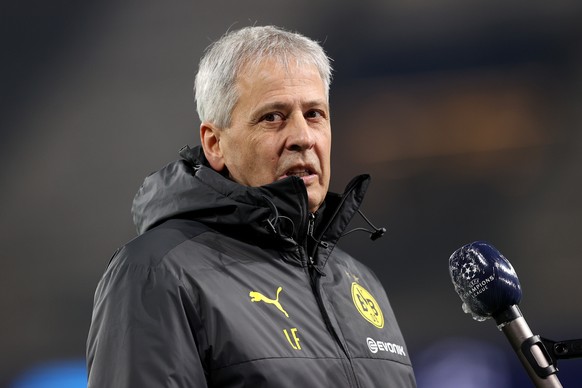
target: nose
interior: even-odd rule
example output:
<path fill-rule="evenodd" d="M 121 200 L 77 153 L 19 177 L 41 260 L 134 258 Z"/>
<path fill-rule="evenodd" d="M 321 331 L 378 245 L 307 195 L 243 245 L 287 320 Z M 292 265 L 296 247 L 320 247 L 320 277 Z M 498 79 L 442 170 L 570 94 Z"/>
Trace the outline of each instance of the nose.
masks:
<path fill-rule="evenodd" d="M 287 125 L 288 134 L 286 148 L 291 151 L 304 151 L 313 148 L 316 139 L 314 131 L 310 126 L 305 117 L 301 114 L 296 114 Z"/>

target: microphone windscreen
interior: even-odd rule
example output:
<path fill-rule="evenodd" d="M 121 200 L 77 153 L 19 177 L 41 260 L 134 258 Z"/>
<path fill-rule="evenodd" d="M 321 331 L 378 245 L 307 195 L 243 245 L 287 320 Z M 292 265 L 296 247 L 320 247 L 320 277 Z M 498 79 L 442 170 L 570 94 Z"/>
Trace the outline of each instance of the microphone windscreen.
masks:
<path fill-rule="evenodd" d="M 470 313 L 477 321 L 482 321 L 506 310 L 513 305 L 517 305 L 521 299 L 521 287 L 516 273 L 509 261 L 495 248 L 482 240 L 466 245 L 455 251 L 449 259 L 449 271 L 455 290 L 463 302 L 463 312 Z"/>

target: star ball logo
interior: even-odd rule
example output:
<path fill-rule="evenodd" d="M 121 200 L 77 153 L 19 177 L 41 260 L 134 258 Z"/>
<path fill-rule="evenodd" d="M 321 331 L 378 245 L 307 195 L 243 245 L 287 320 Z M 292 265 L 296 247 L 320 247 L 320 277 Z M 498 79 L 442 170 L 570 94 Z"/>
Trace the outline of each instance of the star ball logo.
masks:
<path fill-rule="evenodd" d="M 477 275 L 478 271 L 477 265 L 474 262 L 470 261 L 464 263 L 461 268 L 461 275 L 464 279 L 468 281 L 472 279 Z"/>

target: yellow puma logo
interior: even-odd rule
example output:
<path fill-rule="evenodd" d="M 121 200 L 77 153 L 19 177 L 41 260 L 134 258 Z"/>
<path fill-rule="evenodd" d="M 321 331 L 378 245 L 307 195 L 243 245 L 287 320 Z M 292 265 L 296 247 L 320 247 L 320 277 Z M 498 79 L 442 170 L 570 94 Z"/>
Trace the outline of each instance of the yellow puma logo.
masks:
<path fill-rule="evenodd" d="M 250 298 L 251 298 L 251 302 L 264 302 L 268 304 L 272 304 L 279 310 L 288 318 L 290 318 L 288 314 L 283 308 L 279 301 L 279 295 L 282 290 L 282 287 L 278 287 L 276 294 L 276 299 L 272 299 L 267 297 L 260 293 L 255 291 L 251 291 L 249 294 Z"/>

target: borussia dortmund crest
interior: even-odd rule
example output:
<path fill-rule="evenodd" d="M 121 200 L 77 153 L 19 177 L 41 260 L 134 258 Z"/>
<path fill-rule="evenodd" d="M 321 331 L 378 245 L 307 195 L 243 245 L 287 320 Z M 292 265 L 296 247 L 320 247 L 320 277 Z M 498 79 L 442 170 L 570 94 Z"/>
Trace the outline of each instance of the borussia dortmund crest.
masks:
<path fill-rule="evenodd" d="M 383 314 L 378 304 L 372 295 L 367 290 L 357 283 L 353 281 L 351 291 L 354 304 L 359 313 L 369 322 L 378 328 L 383 328 L 384 324 L 384 319 Z"/>

